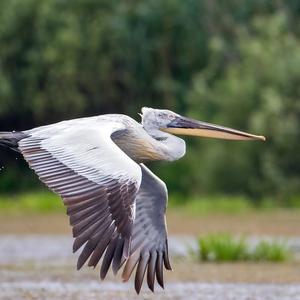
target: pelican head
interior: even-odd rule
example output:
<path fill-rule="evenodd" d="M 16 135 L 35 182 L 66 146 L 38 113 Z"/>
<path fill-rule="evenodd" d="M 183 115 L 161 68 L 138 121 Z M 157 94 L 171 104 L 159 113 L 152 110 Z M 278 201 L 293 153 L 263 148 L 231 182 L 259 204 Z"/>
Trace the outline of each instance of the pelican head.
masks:
<path fill-rule="evenodd" d="M 155 109 L 144 107 L 142 110 L 142 123 L 145 129 L 149 131 L 155 130 L 159 129 L 161 131 L 177 135 L 184 135 L 205 137 L 222 139 L 233 140 L 260 140 L 265 141 L 265 136 L 251 134 L 241 131 L 222 126 L 216 125 L 201 121 L 196 120 L 182 116 L 169 110 L 159 109 Z"/>

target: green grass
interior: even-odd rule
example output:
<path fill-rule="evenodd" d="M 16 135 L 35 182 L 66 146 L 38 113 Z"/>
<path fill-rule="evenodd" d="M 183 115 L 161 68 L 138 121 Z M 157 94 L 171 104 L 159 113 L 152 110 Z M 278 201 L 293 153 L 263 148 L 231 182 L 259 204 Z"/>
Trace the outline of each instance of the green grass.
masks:
<path fill-rule="evenodd" d="M 191 214 L 200 215 L 220 213 L 231 214 L 246 213 L 255 210 L 254 206 L 246 198 L 240 197 L 227 197 L 223 196 L 209 197 L 189 198 L 182 202 L 182 196 L 170 196 L 169 209 L 180 209 L 180 211 L 189 213 Z M 55 194 L 49 191 L 36 191 L 34 192 L 20 193 L 13 195 L 0 194 L 0 213 L 5 212 L 14 213 L 26 211 L 26 212 L 41 213 L 61 211 L 63 210 L 63 205 L 61 199 Z"/>
<path fill-rule="evenodd" d="M 271 242 L 261 241 L 256 247 L 252 255 L 253 260 L 258 261 L 264 261 L 277 262 L 288 261 L 291 256 L 291 254 L 289 250 L 285 244 L 276 242 Z"/>
<path fill-rule="evenodd" d="M 283 210 L 290 210 L 288 209 L 299 210 L 300 208 L 300 197 L 295 196 L 292 198 L 284 200 L 286 201 L 277 202 L 270 198 L 265 198 L 259 201 L 260 202 L 255 202 L 249 198 L 244 196 L 228 196 L 224 195 L 208 196 L 203 196 L 186 198 L 182 201 L 183 197 L 179 195 L 171 195 L 168 204 L 170 209 L 175 209 L 180 208 L 180 210 L 187 213 L 192 215 L 223 214 L 239 214 L 255 212 L 260 211 L 266 212 L 270 211 Z"/>
<path fill-rule="evenodd" d="M 33 193 L 28 193 L 12 195 L 0 195 L 0 213 L 22 213 L 26 212 L 33 213 L 47 213 L 53 212 L 64 211 L 64 206 L 60 198 L 56 194 L 49 192 L 31 192 Z"/>
<path fill-rule="evenodd" d="M 255 204 L 249 198 L 241 196 L 210 196 L 206 197 L 202 196 L 185 198 L 181 195 L 170 195 L 168 205 L 168 209 L 173 210 L 180 210 L 180 212 L 195 215 L 226 214 L 241 214 L 261 211 L 265 212 L 280 209 L 287 209 L 300 210 L 300 197 L 294 197 L 281 204 L 276 203 L 269 198 L 263 199 L 259 204 Z M 0 213 L 14 213 L 26 211 L 26 212 L 41 213 L 64 211 L 63 205 L 61 199 L 52 192 L 46 190 L 44 191 L 38 191 L 22 193 L 18 193 L 14 195 L 0 194 Z"/>
<path fill-rule="evenodd" d="M 220 196 L 198 197 L 192 197 L 187 199 L 183 202 L 181 201 L 182 197 L 173 195 L 173 197 L 171 194 L 170 199 L 168 204 L 170 209 L 175 209 L 179 208 L 184 211 L 188 213 L 198 215 L 202 215 L 214 213 L 219 213 L 232 214 L 245 213 L 250 212 L 256 209 L 247 198 L 243 197 L 233 196 Z"/>
<path fill-rule="evenodd" d="M 169 207 L 171 209 L 180 209 L 180 211 L 186 212 L 197 215 L 215 213 L 225 213 L 229 214 L 250 212 L 255 209 L 246 198 L 238 197 L 230 197 L 218 196 L 220 197 L 192 198 L 187 199 L 183 204 L 182 201 L 182 197 L 176 196 L 170 196 Z M 54 212 L 63 210 L 63 205 L 61 199 L 55 194 L 49 191 L 37 191 L 39 192 L 23 193 L 12 195 L 0 195 L 0 212 L 12 212 L 14 213 L 20 211 L 43 213 L 50 212 Z"/>
<path fill-rule="evenodd" d="M 257 244 L 254 248 L 249 245 L 244 238 L 236 238 L 229 234 L 222 234 L 209 234 L 199 239 L 199 247 L 200 249 L 199 256 L 202 261 L 225 262 L 250 261 L 279 262 L 287 261 L 292 257 L 291 253 L 287 246 L 283 243 L 262 241 Z"/>
<path fill-rule="evenodd" d="M 221 213 L 226 214 L 237 214 L 250 212 L 256 209 L 246 198 L 238 197 L 230 197 L 218 196 L 220 197 L 192 198 L 187 199 L 183 204 L 179 196 L 170 196 L 169 205 L 168 209 L 180 210 L 182 212 L 197 215 L 201 215 Z M 63 209 L 63 205 L 61 199 L 55 194 L 49 191 L 37 191 L 35 192 L 20 193 L 13 195 L 0 194 L 0 213 L 17 213 L 18 211 L 22 212 L 42 213 L 62 211 Z"/>
<path fill-rule="evenodd" d="M 201 259 L 204 261 L 237 261 L 246 259 L 247 249 L 244 239 L 234 239 L 231 235 L 227 234 L 211 234 L 207 236 L 200 239 L 199 242 Z"/>

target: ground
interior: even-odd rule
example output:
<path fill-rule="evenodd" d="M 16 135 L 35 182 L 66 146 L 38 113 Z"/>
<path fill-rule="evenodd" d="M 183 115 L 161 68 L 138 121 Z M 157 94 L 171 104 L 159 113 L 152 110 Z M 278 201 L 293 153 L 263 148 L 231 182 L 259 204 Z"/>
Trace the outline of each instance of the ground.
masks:
<path fill-rule="evenodd" d="M 173 235 L 184 234 L 200 236 L 202 234 L 214 232 L 228 232 L 236 234 L 266 235 L 279 236 L 300 236 L 300 210 L 294 212 L 290 210 L 278 210 L 267 212 L 258 212 L 235 214 L 209 214 L 197 216 L 183 213 L 179 210 L 170 210 L 167 215 L 168 232 Z M 0 224 L 0 234 L 12 233 L 19 234 L 68 234 L 71 232 L 67 217 L 62 213 L 53 213 L 51 214 L 13 214 L 1 215 Z"/>
<path fill-rule="evenodd" d="M 86 268 L 76 272 L 75 267 L 77 255 L 71 254 L 71 246 L 72 242 L 67 217 L 61 213 L 39 215 L 35 214 L 25 215 L 19 214 L 1 215 L 0 222 L 0 299 L 87 299 L 262 299 L 300 299 L 300 260 L 281 263 L 202 263 L 193 258 L 172 258 L 173 272 L 165 271 L 166 290 L 158 288 L 155 295 L 147 291 L 146 285 L 138 298 L 135 294 L 132 281 L 125 284 L 121 283 L 120 275 L 116 279 L 111 273 L 104 282 L 100 282 L 97 270 Z M 300 237 L 300 212 L 286 211 L 258 212 L 230 215 L 224 214 L 204 215 L 200 216 L 188 215 L 177 210 L 170 210 L 168 214 L 168 229 L 170 236 L 179 238 L 184 235 L 192 235 L 197 236 L 211 232 L 231 232 L 235 234 L 263 236 L 294 237 Z"/>

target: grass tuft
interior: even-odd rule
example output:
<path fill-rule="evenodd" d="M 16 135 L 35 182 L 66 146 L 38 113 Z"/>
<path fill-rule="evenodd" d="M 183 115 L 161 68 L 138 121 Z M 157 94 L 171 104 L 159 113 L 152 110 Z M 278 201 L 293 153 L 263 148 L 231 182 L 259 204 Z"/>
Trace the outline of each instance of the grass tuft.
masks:
<path fill-rule="evenodd" d="M 233 238 L 230 234 L 211 234 L 204 237 L 199 240 L 200 249 L 201 249 L 200 253 L 202 261 L 235 261 L 244 260 L 246 256 L 246 244 L 243 238 L 237 239 Z"/>
<path fill-rule="evenodd" d="M 209 234 L 199 239 L 199 243 L 200 251 L 199 256 L 202 261 L 227 262 L 246 261 L 280 262 L 286 261 L 291 258 L 291 253 L 287 246 L 283 243 L 262 241 L 257 244 L 254 248 L 249 245 L 244 238 L 236 238 L 229 234 L 220 233 L 222 234 Z"/>
<path fill-rule="evenodd" d="M 253 260 L 258 261 L 280 262 L 287 261 L 291 256 L 290 250 L 288 248 L 284 243 L 275 242 L 271 242 L 261 241 L 256 247 L 253 253 L 252 252 Z"/>

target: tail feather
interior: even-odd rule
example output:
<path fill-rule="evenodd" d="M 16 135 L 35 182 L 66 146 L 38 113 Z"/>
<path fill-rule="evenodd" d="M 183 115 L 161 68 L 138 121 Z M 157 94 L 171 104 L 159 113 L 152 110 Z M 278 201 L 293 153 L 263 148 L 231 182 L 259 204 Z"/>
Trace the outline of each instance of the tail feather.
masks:
<path fill-rule="evenodd" d="M 0 147 L 10 148 L 10 149 L 18 151 L 18 142 L 27 136 L 25 133 L 21 132 L 16 132 L 12 131 L 14 132 L 0 132 Z"/>

